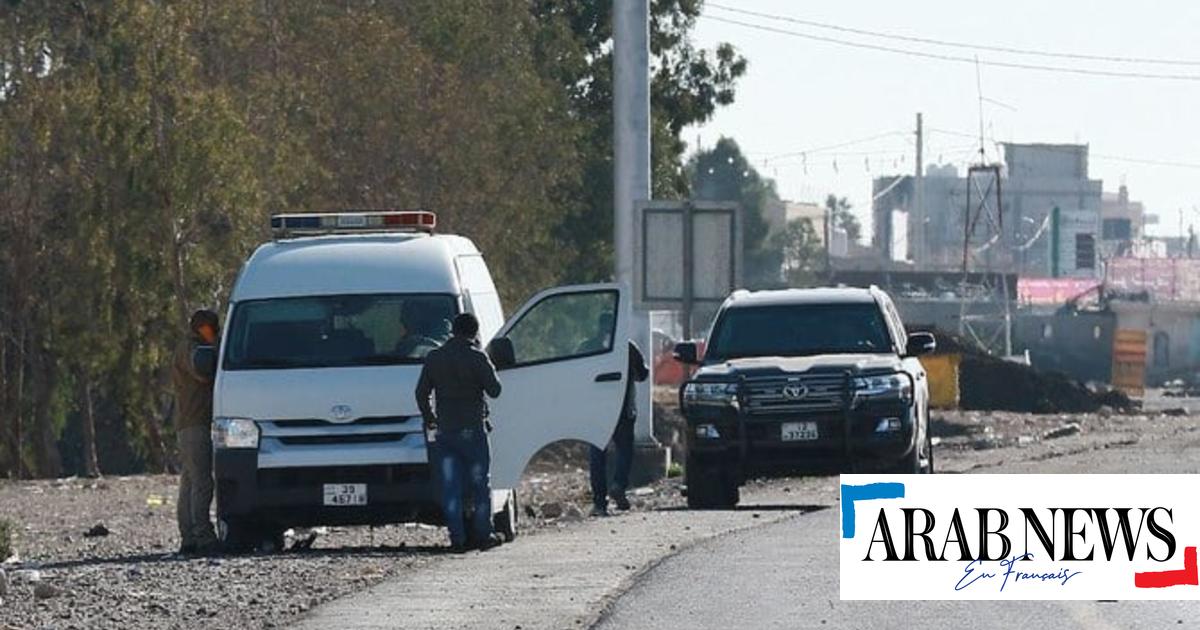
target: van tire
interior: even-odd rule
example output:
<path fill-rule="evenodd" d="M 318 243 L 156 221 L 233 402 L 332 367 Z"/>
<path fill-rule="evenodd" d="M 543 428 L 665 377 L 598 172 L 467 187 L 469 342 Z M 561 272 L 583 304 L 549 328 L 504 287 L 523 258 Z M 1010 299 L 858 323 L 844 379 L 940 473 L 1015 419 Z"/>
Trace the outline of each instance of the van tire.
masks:
<path fill-rule="evenodd" d="M 234 554 L 244 554 L 253 552 L 259 544 L 259 533 L 253 523 L 246 519 L 229 517 L 231 518 L 219 518 L 217 530 L 218 538 L 224 552 Z"/>
<path fill-rule="evenodd" d="M 518 502 L 515 490 L 510 492 L 509 497 L 502 510 L 494 515 L 493 524 L 494 531 L 502 536 L 505 542 L 512 542 L 517 537 L 518 531 Z"/>

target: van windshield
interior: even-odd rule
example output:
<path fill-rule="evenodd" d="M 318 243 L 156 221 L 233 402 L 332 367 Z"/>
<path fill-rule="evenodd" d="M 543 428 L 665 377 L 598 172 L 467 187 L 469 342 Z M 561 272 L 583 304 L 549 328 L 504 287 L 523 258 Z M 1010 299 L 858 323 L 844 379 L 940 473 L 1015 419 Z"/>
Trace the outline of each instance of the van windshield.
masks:
<path fill-rule="evenodd" d="M 450 295 L 368 294 L 362 295 L 318 296 L 256 300 L 237 303 L 232 316 L 223 366 L 226 370 L 305 368 L 411 364 L 420 364 L 425 355 L 449 338 L 451 321 L 457 310 L 456 300 Z"/>

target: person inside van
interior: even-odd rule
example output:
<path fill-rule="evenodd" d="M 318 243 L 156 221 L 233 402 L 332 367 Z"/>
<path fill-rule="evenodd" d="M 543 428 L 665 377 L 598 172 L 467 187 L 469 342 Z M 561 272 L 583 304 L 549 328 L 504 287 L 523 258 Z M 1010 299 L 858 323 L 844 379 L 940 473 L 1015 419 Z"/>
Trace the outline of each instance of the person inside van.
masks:
<path fill-rule="evenodd" d="M 396 354 L 401 357 L 418 359 L 422 358 L 431 351 L 439 346 L 447 337 L 445 329 L 446 320 L 427 304 L 420 302 L 409 302 L 405 307 L 402 314 L 402 321 L 406 335 L 397 343 Z"/>
<path fill-rule="evenodd" d="M 435 478 L 440 485 L 440 497 L 453 551 L 459 554 L 473 547 L 485 550 L 500 544 L 500 538 L 493 532 L 490 478 L 490 445 L 487 433 L 487 405 L 485 397 L 497 398 L 501 392 L 501 386 L 490 358 L 478 345 L 479 322 L 473 314 L 461 313 L 452 321 L 452 338 L 426 355 L 415 393 L 430 440 L 429 455 Z M 464 520 L 465 505 L 469 496 L 473 506 L 469 533 Z"/>

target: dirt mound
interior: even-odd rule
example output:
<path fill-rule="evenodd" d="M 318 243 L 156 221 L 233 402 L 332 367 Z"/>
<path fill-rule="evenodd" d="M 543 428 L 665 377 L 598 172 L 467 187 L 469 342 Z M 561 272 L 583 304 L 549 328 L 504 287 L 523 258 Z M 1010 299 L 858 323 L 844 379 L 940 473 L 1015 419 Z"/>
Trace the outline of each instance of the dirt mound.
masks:
<path fill-rule="evenodd" d="M 1129 410 L 1133 405 L 1127 396 L 1117 391 L 1094 392 L 1084 385 L 1061 373 L 1042 371 L 1030 366 L 1005 360 L 987 353 L 972 342 L 940 330 L 934 330 L 939 352 L 959 353 L 962 357 L 959 375 L 960 407 L 965 410 L 996 410 L 1037 413 L 1081 413 L 1094 412 L 1105 406 L 1118 410 Z"/>

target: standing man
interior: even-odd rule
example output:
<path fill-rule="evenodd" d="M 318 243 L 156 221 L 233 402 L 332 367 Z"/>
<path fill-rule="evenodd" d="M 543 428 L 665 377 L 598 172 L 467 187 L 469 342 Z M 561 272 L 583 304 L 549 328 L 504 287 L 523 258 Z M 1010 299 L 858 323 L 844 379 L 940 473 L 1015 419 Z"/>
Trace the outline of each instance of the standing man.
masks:
<path fill-rule="evenodd" d="M 208 555 L 218 551 L 219 546 L 209 514 L 213 493 L 211 425 L 213 410 L 213 375 L 199 373 L 193 363 L 193 353 L 199 345 L 216 346 L 219 336 L 218 315 L 212 311 L 199 309 L 190 318 L 190 334 L 179 346 L 174 357 L 172 379 L 176 400 L 175 410 L 177 438 L 182 467 L 177 505 L 177 518 L 181 541 L 180 553 L 184 555 Z"/>
<path fill-rule="evenodd" d="M 493 533 L 490 479 L 490 448 L 486 418 L 488 411 L 485 395 L 495 399 L 501 392 L 501 385 L 489 357 L 480 349 L 478 339 L 479 322 L 473 314 L 463 312 L 453 319 L 451 339 L 427 354 L 415 394 L 430 440 L 431 459 L 440 488 L 442 507 L 449 531 L 452 550 L 460 553 L 472 546 L 485 550 L 501 544 L 499 538 Z M 464 520 L 464 508 L 468 494 L 472 500 L 473 508 L 469 535 Z M 436 412 L 430 397 L 436 400 Z"/>
<path fill-rule="evenodd" d="M 636 396 L 636 383 L 645 381 L 650 374 L 645 359 L 637 345 L 630 340 L 629 349 L 627 384 L 620 416 L 611 439 L 615 452 L 615 467 L 611 497 L 619 510 L 630 510 L 630 505 L 626 493 L 628 487 L 633 456 L 634 429 L 637 415 Z M 590 477 L 593 501 L 592 516 L 606 516 L 608 512 L 607 505 L 610 494 L 608 485 L 606 451 L 590 445 Z"/>

